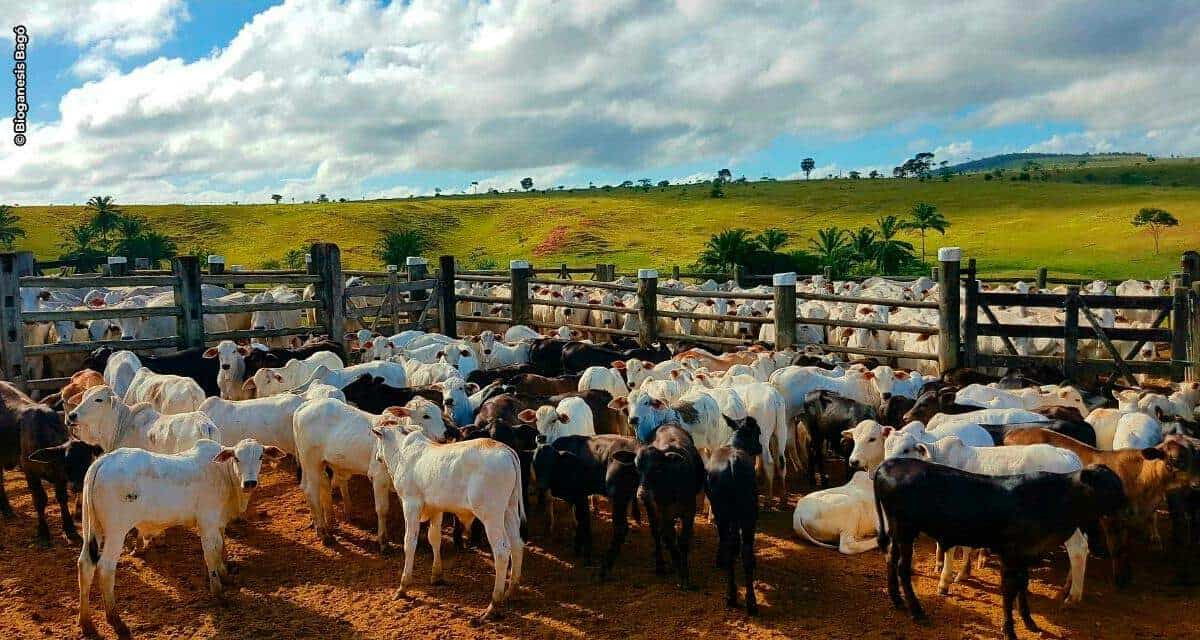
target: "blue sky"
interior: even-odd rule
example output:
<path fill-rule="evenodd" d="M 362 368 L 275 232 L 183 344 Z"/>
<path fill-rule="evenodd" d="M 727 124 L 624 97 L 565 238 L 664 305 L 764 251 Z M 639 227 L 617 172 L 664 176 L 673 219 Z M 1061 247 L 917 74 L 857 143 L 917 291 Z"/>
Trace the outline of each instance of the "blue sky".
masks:
<path fill-rule="evenodd" d="M 876 169 L 885 174 L 918 150 L 954 162 L 1015 151 L 1098 152 L 1119 150 L 1188 155 L 1200 153 L 1200 117 L 1169 105 L 1196 104 L 1200 75 L 1193 62 L 1200 51 L 1200 8 L 1185 2 L 1161 2 L 1151 16 L 1120 3 L 1052 2 L 1033 10 L 1021 2 L 863 5 L 766 2 L 755 12 L 735 11 L 737 3 L 703 0 L 667 4 L 621 0 L 603 4 L 522 0 L 453 3 L 298 0 L 287 3 L 145 0 L 121 13 L 96 2 L 65 0 L 34 12 L 16 0 L 0 0 L 0 15 L 13 15 L 30 29 L 30 144 L 13 146 L 7 118 L 0 148 L 0 201 L 69 202 L 103 191 L 127 202 L 260 201 L 273 192 L 302 201 L 322 192 L 351 198 L 449 192 L 481 187 L 512 188 L 527 174 L 540 186 L 618 183 L 626 179 L 699 179 L 725 167 L 748 177 L 796 177 L 803 157 L 816 159 L 815 177 Z M 12 104 L 12 84 L 5 83 L 3 103 Z"/>

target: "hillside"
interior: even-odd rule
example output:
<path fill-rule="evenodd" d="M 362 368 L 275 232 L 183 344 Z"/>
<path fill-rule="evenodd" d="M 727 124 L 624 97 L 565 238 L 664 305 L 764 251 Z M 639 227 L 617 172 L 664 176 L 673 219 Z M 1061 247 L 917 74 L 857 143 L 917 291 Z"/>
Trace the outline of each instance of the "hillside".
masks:
<path fill-rule="evenodd" d="M 1146 160 L 1146 155 L 1138 153 L 1089 154 L 1013 153 L 997 155 L 949 166 L 950 171 L 957 173 L 971 173 L 992 171 L 996 169 L 1011 170 L 1019 170 L 1029 161 L 1035 162 L 1046 168 L 1064 168 L 1080 166 L 1099 166 L 1128 165 Z"/>
<path fill-rule="evenodd" d="M 916 200 L 935 203 L 953 225 L 946 237 L 932 236 L 928 246 L 960 245 L 989 273 L 1027 273 L 1042 264 L 1058 275 L 1161 276 L 1176 267 L 1181 250 L 1200 247 L 1200 188 L 1085 182 L 1065 173 L 1048 181 L 984 180 L 982 174 L 956 177 L 948 182 L 903 180 L 823 180 L 730 184 L 725 198 L 710 198 L 707 186 L 691 185 L 649 189 L 601 189 L 312 204 L 204 205 L 129 205 L 125 210 L 148 217 L 156 227 L 180 239 L 180 247 L 200 246 L 226 254 L 231 262 L 257 267 L 269 259 L 278 259 L 287 249 L 319 239 L 340 243 L 349 266 L 379 266 L 370 253 L 381 229 L 417 226 L 438 243 L 429 255 L 485 256 L 503 264 L 514 257 L 531 258 L 537 264 L 616 262 L 623 268 L 690 264 L 710 234 L 728 227 L 781 227 L 792 234 L 791 248 L 803 248 L 819 228 L 831 225 L 853 228 L 871 224 L 880 215 L 904 213 Z M 83 206 L 18 207 L 29 237 L 23 244 L 45 259 L 56 257 L 62 229 L 86 216 Z M 1183 225 L 1164 234 L 1161 255 L 1154 256 L 1150 235 L 1129 226 L 1130 217 L 1143 206 L 1157 206 L 1173 212 Z M 1200 164 L 1181 160 L 1156 163 L 1154 169 L 1172 169 L 1199 185 Z"/>

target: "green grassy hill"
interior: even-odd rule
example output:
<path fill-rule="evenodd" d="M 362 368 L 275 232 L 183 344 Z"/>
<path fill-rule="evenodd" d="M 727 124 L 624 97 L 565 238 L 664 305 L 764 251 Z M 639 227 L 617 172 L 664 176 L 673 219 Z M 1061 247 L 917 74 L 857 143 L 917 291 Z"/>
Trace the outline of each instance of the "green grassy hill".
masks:
<path fill-rule="evenodd" d="M 349 267 L 379 267 L 371 251 L 382 229 L 418 226 L 437 244 L 429 255 L 486 256 L 505 264 L 511 258 L 530 258 L 538 265 L 616 263 L 625 268 L 691 264 L 710 234 L 728 227 L 779 227 L 793 234 L 789 248 L 803 248 L 819 228 L 831 225 L 853 228 L 870 224 L 880 215 L 904 213 L 916 200 L 934 203 L 954 225 L 946 237 L 932 236 L 928 246 L 959 245 L 989 273 L 1027 273 L 1044 264 L 1056 275 L 1112 277 L 1162 275 L 1177 267 L 1180 251 L 1200 247 L 1200 163 L 1187 160 L 1164 160 L 1153 163 L 1153 170 L 1172 173 L 1192 186 L 1108 184 L 1098 179 L 1087 181 L 1085 175 L 1110 170 L 1096 166 L 1071 169 L 1046 181 L 983 180 L 983 174 L 958 176 L 948 182 L 903 180 L 823 180 L 730 184 L 725 198 L 713 199 L 704 185 L 641 189 L 588 190 L 311 204 L 207 205 L 128 205 L 125 210 L 148 217 L 157 228 L 179 239 L 180 248 L 198 245 L 226 254 L 231 262 L 255 267 L 301 244 L 322 239 L 340 244 Z M 83 206 L 20 207 L 17 211 L 30 237 L 22 244 L 44 259 L 54 259 L 64 226 L 86 218 Z M 1182 226 L 1164 233 L 1161 255 L 1154 255 L 1151 236 L 1128 225 L 1132 215 L 1143 206 L 1161 207 L 1175 214 Z M 1151 165 L 1116 167 L 1111 171 L 1148 171 Z"/>

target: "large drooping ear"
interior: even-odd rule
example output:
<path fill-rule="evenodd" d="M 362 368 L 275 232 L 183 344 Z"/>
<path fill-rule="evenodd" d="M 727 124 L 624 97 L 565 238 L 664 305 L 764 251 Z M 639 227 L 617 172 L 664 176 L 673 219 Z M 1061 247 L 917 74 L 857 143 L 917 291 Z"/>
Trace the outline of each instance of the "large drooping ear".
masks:
<path fill-rule="evenodd" d="M 612 368 L 623 371 L 626 370 L 626 362 L 621 360 L 616 360 L 611 363 Z"/>
<path fill-rule="evenodd" d="M 285 451 L 273 445 L 264 446 L 264 456 L 274 459 L 282 459 L 288 455 Z"/>
<path fill-rule="evenodd" d="M 666 407 L 666 404 L 662 400 L 658 399 L 652 399 L 651 405 L 655 410 L 660 410 Z"/>
<path fill-rule="evenodd" d="M 50 465 L 62 462 L 65 458 L 65 444 L 36 450 L 27 457 L 32 462 Z"/>
<path fill-rule="evenodd" d="M 842 439 L 853 439 L 854 429 L 846 429 L 841 432 Z"/>
<path fill-rule="evenodd" d="M 895 430 L 892 426 L 883 426 L 881 430 L 881 434 L 882 438 L 886 440 L 886 438 L 890 436 Z"/>
<path fill-rule="evenodd" d="M 624 410 L 628 405 L 628 399 L 625 397 L 616 397 L 611 400 L 607 405 L 610 409 L 619 410 Z"/>
<path fill-rule="evenodd" d="M 256 384 L 253 378 L 245 380 L 242 386 L 242 390 L 248 392 L 256 390 Z"/>
<path fill-rule="evenodd" d="M 557 417 L 559 422 L 565 424 L 570 421 L 570 415 L 560 413 Z"/>
<path fill-rule="evenodd" d="M 209 359 L 218 357 L 218 351 L 216 347 L 212 347 L 207 349 L 203 354 L 203 358 L 207 358 Z"/>
<path fill-rule="evenodd" d="M 531 409 L 525 409 L 520 412 L 517 417 L 520 422 L 529 424 L 536 423 L 537 416 L 535 411 Z"/>
<path fill-rule="evenodd" d="M 67 399 L 65 403 L 69 404 L 77 406 L 82 403 L 84 392 L 79 392 Z"/>
<path fill-rule="evenodd" d="M 925 457 L 930 457 L 930 453 L 928 447 L 923 443 L 918 443 L 915 448 L 918 453 Z"/>
<path fill-rule="evenodd" d="M 399 406 L 390 406 L 384 409 L 383 413 L 400 417 L 411 417 L 411 413 L 408 408 Z"/>
<path fill-rule="evenodd" d="M 229 460 L 234 458 L 235 454 L 234 450 L 231 448 L 223 448 L 212 460 L 212 462 L 217 463 L 221 463 Z"/>
<path fill-rule="evenodd" d="M 654 368 L 654 364 L 650 362 L 646 361 L 642 363 L 642 368 L 646 370 L 650 370 Z"/>
<path fill-rule="evenodd" d="M 243 346 L 238 346 L 236 350 L 238 354 L 244 357 L 250 354 L 250 348 Z"/>

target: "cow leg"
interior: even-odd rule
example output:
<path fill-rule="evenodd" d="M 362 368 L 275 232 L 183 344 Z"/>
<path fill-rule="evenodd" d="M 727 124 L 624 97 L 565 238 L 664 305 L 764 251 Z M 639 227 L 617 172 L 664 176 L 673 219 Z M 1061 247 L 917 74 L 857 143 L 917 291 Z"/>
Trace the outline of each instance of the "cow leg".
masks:
<path fill-rule="evenodd" d="M 222 548 L 222 538 L 219 528 L 212 526 L 203 526 L 200 535 L 204 558 L 209 580 L 210 592 L 213 596 L 220 597 L 223 587 L 221 580 Z"/>
<path fill-rule="evenodd" d="M 606 579 L 611 572 L 620 549 L 623 544 L 629 530 L 628 513 L 632 496 L 624 493 L 619 493 L 610 498 L 612 506 L 612 537 L 609 548 L 601 564 L 600 571 L 601 580 Z"/>
<path fill-rule="evenodd" d="M 886 553 L 888 593 L 894 607 L 901 610 L 905 609 L 905 604 L 900 594 L 898 574 L 898 556 L 899 558 L 898 544 L 894 536 Z M 892 530 L 889 522 L 889 530 Z"/>
<path fill-rule="evenodd" d="M 1016 575 L 1017 583 L 1017 597 L 1020 614 L 1024 625 L 1027 630 L 1034 633 L 1041 633 L 1040 629 L 1033 619 L 1031 613 L 1028 601 L 1028 583 L 1029 581 L 1028 568 L 1022 566 Z"/>
<path fill-rule="evenodd" d="M 683 588 L 691 590 L 695 588 L 691 585 L 690 575 L 690 565 L 689 563 L 691 543 L 693 535 L 695 515 L 694 511 L 686 511 L 682 517 L 681 530 L 678 541 L 678 545 L 680 560 L 679 568 L 681 577 L 681 581 Z"/>
<path fill-rule="evenodd" d="M 97 632 L 94 623 L 91 618 L 90 601 L 90 592 L 94 578 L 99 557 L 92 557 L 94 552 L 98 554 L 100 541 L 95 541 L 91 544 L 85 544 L 80 553 L 77 563 L 79 594 L 79 603 L 78 622 L 82 636 L 96 636 Z"/>
<path fill-rule="evenodd" d="M 1003 620 L 1003 634 L 1007 640 L 1017 640 L 1014 628 L 1013 613 L 1014 602 L 1016 598 L 1017 588 L 1016 570 L 1010 567 L 1007 562 L 1002 560 L 1001 578 Z"/>
<path fill-rule="evenodd" d="M 40 476 L 26 472 L 25 477 L 31 493 L 38 522 L 37 531 L 37 543 L 41 546 L 48 547 L 51 543 L 50 534 L 45 514 L 48 499 L 43 486 Z"/>
<path fill-rule="evenodd" d="M 418 500 L 410 499 L 404 499 L 402 505 L 405 523 L 404 542 L 404 561 L 400 585 L 396 593 L 396 598 L 403 597 L 407 587 L 411 584 L 417 544 L 420 528 L 422 504 Z"/>
<path fill-rule="evenodd" d="M 479 518 L 484 524 L 493 553 L 496 574 L 491 603 L 480 617 L 487 619 L 497 617 L 498 613 L 495 609 L 502 603 L 507 592 L 507 579 L 513 554 L 504 519 L 490 514 Z"/>
<path fill-rule="evenodd" d="M 654 503 L 649 499 L 644 499 L 643 504 L 647 513 L 647 518 L 655 548 L 654 550 L 655 570 L 656 574 L 661 576 L 666 574 L 666 567 L 662 549 L 663 533 L 661 528 L 663 524 L 660 520 L 660 515 Z"/>
<path fill-rule="evenodd" d="M 681 581 L 681 586 L 685 586 L 683 580 L 682 558 L 680 551 L 678 536 L 675 526 L 675 520 L 674 515 L 675 506 L 663 510 L 661 522 L 661 536 L 663 540 L 663 544 L 666 548 L 670 556 L 672 564 Z"/>
<path fill-rule="evenodd" d="M 809 446 L 809 474 L 812 488 L 815 489 L 820 489 L 819 479 L 821 466 L 821 461 L 824 451 L 824 442 L 822 437 L 818 434 L 813 434 Z M 808 428 L 802 423 L 801 428 Z"/>
<path fill-rule="evenodd" d="M 1107 540 L 1107 545 L 1114 564 L 1114 582 L 1118 588 L 1126 588 L 1132 583 L 1131 552 L 1129 541 L 1129 523 L 1115 518 L 1107 518 L 1102 524 Z"/>
<path fill-rule="evenodd" d="M 389 479 L 384 476 L 388 474 L 378 473 L 372 480 L 373 496 L 377 518 L 377 542 L 380 554 L 386 553 L 387 547 L 387 523 L 390 506 L 390 493 L 391 485 Z"/>
<path fill-rule="evenodd" d="M 14 513 L 11 507 L 4 484 L 3 477 L 3 469 L 0 467 L 0 517 L 7 519 L 11 519 L 14 517 Z"/>
<path fill-rule="evenodd" d="M 573 506 L 576 522 L 576 529 L 574 543 L 574 551 L 577 556 L 583 556 L 585 564 L 591 564 L 592 547 L 591 514 L 589 500 L 586 496 L 576 500 Z"/>
<path fill-rule="evenodd" d="M 113 541 L 121 539 L 114 535 L 106 536 L 107 543 L 103 545 L 98 566 L 98 580 L 107 621 L 120 638 L 130 638 L 130 632 L 117 611 L 114 586 L 115 580 L 115 573 L 119 557 L 123 547 Z"/>
<path fill-rule="evenodd" d="M 435 512 L 430 515 L 427 537 L 432 550 L 433 556 L 431 579 L 431 584 L 436 585 L 446 584 L 443 578 L 443 568 L 441 556 L 442 516 L 442 512 Z"/>
<path fill-rule="evenodd" d="M 926 616 L 915 594 L 912 584 L 912 565 L 913 539 L 901 539 L 899 545 L 898 574 L 910 612 L 914 620 L 923 620 Z"/>
<path fill-rule="evenodd" d="M 935 543 L 935 570 L 940 573 L 943 569 L 947 558 L 947 554 L 946 549 L 943 549 L 940 543 Z"/>
<path fill-rule="evenodd" d="M 982 558 L 982 555 L 978 549 L 962 547 L 963 557 L 963 564 L 954 579 L 954 582 L 960 582 L 970 577 L 973 566 L 978 558 Z"/>
<path fill-rule="evenodd" d="M 724 518 L 718 518 L 718 548 L 717 563 L 719 568 L 725 571 L 727 584 L 726 603 L 729 608 L 738 608 L 735 574 L 735 562 L 739 540 L 737 530 L 729 525 L 732 524 Z"/>
<path fill-rule="evenodd" d="M 324 498 L 322 494 L 328 495 L 329 485 L 328 479 L 324 473 L 316 472 L 309 474 L 302 484 L 303 490 L 312 515 L 313 525 L 317 535 L 325 546 L 333 546 L 334 542 L 333 536 L 329 530 L 325 517 L 326 513 L 325 506 L 331 502 Z"/>
<path fill-rule="evenodd" d="M 957 547 L 953 547 L 943 551 L 943 556 L 942 563 L 937 591 L 938 595 L 947 595 L 951 581 L 951 577 L 953 570 L 953 564 L 952 560 L 955 554 L 954 553 Z"/>
<path fill-rule="evenodd" d="M 754 520 L 742 521 L 741 532 L 741 552 L 744 572 L 746 609 L 748 615 L 754 615 L 758 613 L 757 601 L 754 589 L 756 562 L 754 550 L 754 540 L 756 529 L 756 524 Z M 732 567 L 730 573 L 732 577 Z"/>
<path fill-rule="evenodd" d="M 65 480 L 58 480 L 54 485 L 56 499 L 60 507 L 64 533 L 71 542 L 78 543 L 83 542 L 77 531 L 71 514 L 69 502 L 69 496 Z"/>
<path fill-rule="evenodd" d="M 1064 544 L 1068 554 L 1070 565 L 1067 582 L 1064 588 L 1065 597 L 1064 604 L 1073 604 L 1081 601 L 1087 564 L 1088 550 L 1088 537 L 1078 529 Z"/>
<path fill-rule="evenodd" d="M 524 546 L 520 531 L 521 525 L 519 514 L 515 509 L 511 508 L 505 512 L 505 529 L 511 549 L 511 563 L 506 592 L 504 596 L 506 600 L 512 597 L 517 591 L 522 573 Z"/>

